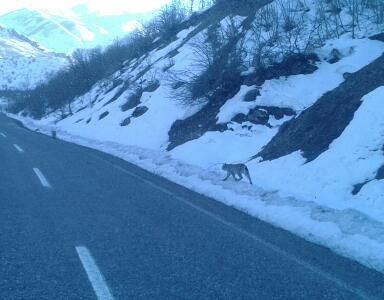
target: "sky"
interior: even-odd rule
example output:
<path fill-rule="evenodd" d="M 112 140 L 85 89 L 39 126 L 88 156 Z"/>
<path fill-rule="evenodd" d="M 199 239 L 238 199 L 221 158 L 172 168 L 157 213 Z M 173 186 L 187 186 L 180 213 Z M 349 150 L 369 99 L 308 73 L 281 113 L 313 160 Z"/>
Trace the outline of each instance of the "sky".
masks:
<path fill-rule="evenodd" d="M 136 13 L 141 12 L 145 12 L 157 9 L 168 2 L 170 0 L 67 0 L 63 1 L 39 0 L 15 0 L 11 1 L 1 1 L 3 2 L 0 6 L 0 15 L 10 11 L 22 8 L 43 9 L 66 9 L 79 4 L 87 3 L 92 10 L 96 10 L 103 14 L 117 14 L 122 11 Z"/>

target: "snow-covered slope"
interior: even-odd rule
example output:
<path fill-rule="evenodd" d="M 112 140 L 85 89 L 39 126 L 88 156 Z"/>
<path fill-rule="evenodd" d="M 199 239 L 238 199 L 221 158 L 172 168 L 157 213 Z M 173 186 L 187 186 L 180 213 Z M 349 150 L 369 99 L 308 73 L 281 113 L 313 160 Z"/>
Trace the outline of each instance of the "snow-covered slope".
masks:
<path fill-rule="evenodd" d="M 341 254 L 354 258 L 371 267 L 384 271 L 384 201 L 383 170 L 384 166 L 383 97 L 383 63 L 384 42 L 368 38 L 384 30 L 383 26 L 362 18 L 353 39 L 351 31 L 340 33 L 340 23 L 333 28 L 331 21 L 326 30 L 336 30 L 336 35 L 320 43 L 315 39 L 311 52 L 317 56 L 317 60 L 308 62 L 288 61 L 288 65 L 281 56 L 281 49 L 304 44 L 304 37 L 314 38 L 313 24 L 318 1 L 306 1 L 308 7 L 301 6 L 303 1 L 285 1 L 299 3 L 293 11 L 299 11 L 301 18 L 300 31 L 295 37 L 290 36 L 278 44 L 270 43 L 264 54 L 272 54 L 276 64 L 271 63 L 262 73 L 257 73 L 251 63 L 256 39 L 268 39 L 268 32 L 258 31 L 252 9 L 239 9 L 238 15 L 230 15 L 224 10 L 209 10 L 187 23 L 171 42 L 157 43 L 151 52 L 125 63 L 123 67 L 111 77 L 98 83 L 88 92 L 75 100 L 72 109 L 76 113 L 62 120 L 52 114 L 38 122 L 21 118 L 31 128 L 39 127 L 48 132 L 54 127 L 61 138 L 112 153 L 225 203 L 234 206 L 262 219 L 292 231 L 307 239 L 327 246 Z M 184 101 L 188 94 L 183 88 L 186 82 L 201 72 L 201 56 L 196 53 L 206 41 L 207 27 L 212 24 L 221 24 L 224 32 L 236 31 L 246 37 L 241 45 L 246 55 L 239 85 L 215 102 L 209 102 L 207 98 Z M 301 149 L 270 161 L 263 161 L 259 158 L 251 159 L 267 146 L 273 138 L 279 138 L 286 125 L 293 120 L 299 120 L 310 111 L 313 121 L 320 120 L 342 132 L 308 162 Z M 254 181 L 254 187 L 244 182 L 221 182 L 224 175 L 219 164 L 224 163 L 247 163 Z M 345 95 L 345 103 L 354 105 L 337 106 L 338 116 L 348 115 L 352 118 L 343 126 L 333 118 L 334 114 L 315 109 L 327 101 L 321 101 L 327 95 L 343 91 L 344 84 L 351 96 Z M 351 19 L 346 8 L 340 15 L 344 28 L 350 28 Z M 306 137 L 315 141 L 327 137 L 327 133 L 321 132 L 322 124 L 312 123 L 320 128 L 314 136 Z M 361 77 L 365 72 L 378 79 L 367 84 Z M 356 100 L 354 91 L 368 90 Z M 356 82 L 367 85 L 363 90 Z M 233 13 L 235 6 L 227 8 Z M 355 187 L 361 183 L 360 190 Z"/>
<path fill-rule="evenodd" d="M 137 27 L 139 22 L 146 16 L 138 14 L 125 14 L 114 16 L 102 16 L 90 11 L 86 5 L 80 5 L 71 9 L 51 11 L 23 9 L 10 12 L 4 15 L 0 16 L 0 25 L 13 29 L 38 43 L 51 51 L 62 53 L 68 53 L 77 48 L 85 48 L 94 47 L 100 45 L 105 45 L 111 42 L 116 38 Z"/>
<path fill-rule="evenodd" d="M 38 44 L 19 34 L 16 31 L 7 29 L 0 27 L 0 90 L 16 89 L 23 90 L 35 87 L 37 83 L 45 80 L 50 74 L 59 70 L 69 63 L 65 56 L 52 53 L 40 48 Z"/>

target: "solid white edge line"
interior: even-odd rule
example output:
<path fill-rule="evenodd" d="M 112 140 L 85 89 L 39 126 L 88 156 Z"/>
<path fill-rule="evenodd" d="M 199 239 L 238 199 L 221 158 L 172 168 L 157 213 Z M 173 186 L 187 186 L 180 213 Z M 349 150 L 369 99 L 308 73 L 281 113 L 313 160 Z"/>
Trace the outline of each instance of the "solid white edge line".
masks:
<path fill-rule="evenodd" d="M 13 145 L 16 149 L 18 151 L 21 153 L 24 153 L 24 151 L 21 147 L 16 144 L 13 144 Z"/>
<path fill-rule="evenodd" d="M 52 187 L 48 181 L 42 173 L 38 168 L 33 168 L 33 170 L 40 181 L 43 187 L 49 188 L 53 188 Z"/>
<path fill-rule="evenodd" d="M 77 246 L 76 250 L 81 262 L 90 282 L 96 295 L 99 300 L 112 300 L 114 299 L 110 290 L 101 272 L 92 256 L 90 252 L 86 247 L 82 246 Z"/>
<path fill-rule="evenodd" d="M 295 255 L 288 252 L 284 249 L 251 233 L 235 224 L 225 220 L 225 219 L 201 207 L 190 202 L 182 197 L 175 194 L 166 188 L 162 187 L 155 183 L 132 172 L 127 170 L 124 168 L 114 164 L 112 164 L 113 167 L 130 176 L 136 178 L 158 190 L 168 195 L 203 214 L 232 229 L 269 249 L 283 257 L 295 263 L 329 281 L 334 283 L 345 290 L 357 295 L 363 299 L 377 299 L 374 297 L 366 294 L 365 291 L 361 290 L 350 285 L 349 283 L 337 278 L 331 274 L 306 261 Z"/>

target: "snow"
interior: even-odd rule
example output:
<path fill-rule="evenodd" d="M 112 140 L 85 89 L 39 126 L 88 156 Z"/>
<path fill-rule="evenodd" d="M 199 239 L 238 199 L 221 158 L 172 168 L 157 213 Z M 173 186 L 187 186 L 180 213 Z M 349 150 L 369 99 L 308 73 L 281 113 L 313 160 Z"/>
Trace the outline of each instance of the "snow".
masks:
<path fill-rule="evenodd" d="M 285 157 L 272 161 L 251 164 L 250 169 L 256 182 L 263 181 L 263 186 L 269 189 L 276 189 L 286 196 L 290 196 L 307 201 L 313 201 L 332 208 L 339 209 L 353 208 L 379 220 L 384 220 L 384 203 L 383 190 L 379 189 L 383 183 L 375 180 L 363 188 L 357 196 L 352 195 L 353 186 L 368 180 L 373 180 L 378 170 L 384 163 L 383 147 L 384 135 L 384 121 L 382 117 L 384 110 L 382 99 L 384 98 L 384 86 L 363 97 L 362 105 L 356 113 L 353 119 L 341 136 L 330 145 L 329 149 L 312 162 L 306 163 L 299 153 L 294 153 Z"/>
<path fill-rule="evenodd" d="M 132 115 L 133 109 L 122 113 L 121 106 L 126 100 L 131 91 L 128 90 L 120 96 L 117 100 L 106 107 L 103 105 L 113 97 L 119 88 L 118 87 L 105 95 L 104 99 L 93 106 L 91 115 L 88 109 L 83 110 L 74 117 L 65 119 L 59 123 L 61 129 L 70 131 L 76 134 L 92 138 L 105 140 L 113 142 L 121 142 L 123 139 L 125 144 L 154 149 L 165 148 L 168 142 L 168 131 L 175 120 L 184 116 L 185 112 L 182 107 L 164 96 L 168 94 L 168 88 L 163 86 L 152 93 L 144 93 L 140 106 L 146 106 L 150 109 L 139 118 L 132 118 L 129 126 L 125 127 L 120 126 L 121 121 Z M 106 118 L 99 120 L 99 116 L 106 111 L 110 112 Z M 90 117 L 92 117 L 92 121 L 88 124 L 84 122 Z M 53 121 L 52 117 L 45 120 L 48 123 Z M 83 122 L 74 123 L 83 117 Z"/>
<path fill-rule="evenodd" d="M 236 115 L 242 113 L 247 115 L 251 109 L 253 109 L 256 105 L 256 101 L 248 102 L 242 101 L 248 92 L 258 89 L 254 86 L 247 86 L 243 85 L 240 90 L 233 98 L 228 100 L 221 108 L 219 113 L 217 123 L 217 124 L 230 122 Z"/>
<path fill-rule="evenodd" d="M 90 10 L 85 4 L 66 9 L 51 10 L 45 9 L 19 9 L 0 16 L 0 24 L 5 27 L 14 29 L 20 33 L 37 42 L 47 49 L 60 53 L 70 53 L 79 48 L 88 48 L 107 45 L 117 38 L 125 36 L 127 32 L 134 30 L 140 26 L 139 21 L 144 20 L 147 16 L 143 14 L 131 14 L 122 12 L 118 15 L 111 16 L 98 14 L 95 10 Z"/>
<path fill-rule="evenodd" d="M 239 92 L 222 106 L 217 116 L 217 123 L 228 123 L 229 130 L 222 132 L 207 132 L 200 137 L 179 146 L 169 152 L 165 150 L 169 142 L 168 132 L 176 120 L 182 120 L 196 112 L 203 105 L 186 105 L 177 100 L 176 93 L 171 87 L 169 77 L 175 74 L 185 79 L 202 71 L 196 61 L 194 44 L 202 41 L 204 30 L 191 37 L 196 26 L 180 31 L 175 41 L 140 58 L 126 62 L 124 68 L 103 82 L 97 83 L 89 92 L 75 100 L 73 110 L 84 109 L 63 120 L 58 120 L 56 115 L 52 114 L 39 121 L 18 117 L 31 129 L 39 128 L 48 135 L 54 127 L 59 138 L 109 153 L 136 164 L 148 170 L 270 223 L 288 230 L 310 241 L 325 245 L 340 254 L 355 259 L 368 266 L 384 272 L 384 181 L 375 179 L 377 170 L 384 164 L 384 104 L 384 86 L 365 96 L 353 119 L 341 136 L 330 145 L 329 149 L 313 161 L 307 163 L 299 151 L 276 160 L 263 162 L 249 159 L 256 154 L 275 136 L 279 129 L 290 117 L 277 120 L 271 116 L 269 122 L 271 128 L 246 122 L 239 124 L 230 122 L 234 116 L 240 113 L 246 114 L 257 105 L 291 108 L 299 113 L 312 105 L 325 93 L 339 86 L 344 81 L 343 72 L 356 72 L 384 53 L 384 43 L 363 38 L 351 39 L 349 34 L 328 42 L 316 51 L 321 60 L 314 74 L 292 76 L 266 81 L 261 87 L 241 85 Z M 137 89 L 156 78 L 161 86 L 153 92 L 143 92 L 139 106 L 145 106 L 149 109 L 141 117 L 133 117 L 134 108 L 123 112 L 121 107 Z M 246 182 L 222 181 L 225 175 L 221 170 L 221 163 L 247 163 L 255 186 L 250 185 Z M 331 65 L 326 61 L 333 49 L 338 49 L 343 56 L 341 60 Z M 244 95 L 257 88 L 261 94 L 255 101 L 245 102 Z M 353 186 L 367 181 L 357 195 L 352 195 Z M 111 90 L 114 79 L 123 79 L 127 85 L 120 84 Z M 115 101 L 107 104 L 124 86 L 124 91 Z M 131 120 L 129 126 L 120 126 L 121 122 L 127 118 Z M 237 27 L 243 19 L 235 16 L 234 21 Z M 132 80 L 149 67 L 148 71 L 137 80 Z M 170 59 L 169 54 L 176 48 L 179 52 Z M 229 24 L 230 18 L 222 19 L 222 24 Z M 110 113 L 105 118 L 99 119 L 104 112 Z M 252 72 L 251 67 L 244 74 Z"/>
<path fill-rule="evenodd" d="M 257 99 L 257 105 L 269 106 L 286 107 L 291 108 L 299 112 L 311 106 L 325 93 L 339 86 L 344 80 L 343 73 L 348 72 L 352 73 L 357 71 L 383 54 L 384 50 L 384 43 L 367 39 L 351 39 L 344 35 L 340 40 L 336 40 L 328 41 L 326 45 L 317 51 L 320 57 L 326 58 L 333 48 L 342 50 L 340 52 L 348 55 L 338 62 L 333 64 L 323 61 L 318 64 L 318 69 L 313 74 L 289 76 L 288 78 L 281 78 L 266 81 L 261 90 L 261 95 Z"/>
<path fill-rule="evenodd" d="M 191 141 L 179 146 L 170 152 L 172 157 L 204 168 L 210 168 L 218 164 L 227 163 L 241 163 L 246 161 L 263 147 L 277 132 L 277 128 L 270 129 L 263 126 L 243 123 L 242 125 L 234 123 L 228 126 L 234 131 L 226 131 L 222 133 L 218 132 L 208 132 L 198 139 Z M 204 153 L 204 155 L 196 155 L 196 153 Z M 251 131 L 246 127 L 252 126 Z M 223 151 L 218 151 L 219 148 Z"/>
<path fill-rule="evenodd" d="M 219 166 L 211 166 L 211 168 L 203 168 L 182 161 L 163 151 L 147 149 L 99 139 L 92 139 L 74 134 L 56 127 L 58 138 L 74 143 L 106 152 L 136 164 L 145 169 L 212 198 L 234 207 L 260 219 L 290 231 L 312 242 L 327 246 L 335 252 L 359 261 L 367 266 L 384 272 L 383 252 L 384 248 L 384 222 L 378 221 L 354 208 L 334 208 L 320 203 L 319 199 L 297 199 L 264 185 L 266 179 L 270 181 L 269 177 L 275 178 L 275 173 L 264 166 L 258 171 L 255 163 L 251 164 L 251 176 L 256 185 L 252 186 L 245 182 L 223 181 L 224 173 L 219 172 Z M 291 169 L 284 171 L 287 168 L 303 166 L 304 160 L 298 153 L 287 159 L 277 162 L 280 166 L 279 170 L 291 176 L 297 175 L 295 171 Z M 39 128 L 44 133 L 49 134 L 54 127 L 24 118 L 17 117 L 28 127 L 33 130 Z M 212 149 L 216 149 L 216 154 L 213 150 L 209 155 L 217 156 L 217 145 L 215 142 Z M 288 185 L 291 183 L 291 178 L 285 178 L 284 182 Z M 192 157 L 197 156 L 190 148 Z M 296 187 L 305 187 L 300 182 Z M 382 202 L 377 208 L 383 208 Z M 379 186 L 376 192 L 380 193 Z M 263 171 L 265 176 L 260 176 Z M 199 148 L 199 153 L 203 153 Z M 336 202 L 336 198 L 331 198 Z"/>
<path fill-rule="evenodd" d="M 32 88 L 42 81 L 68 64 L 67 58 L 46 51 L 38 46 L 38 45 L 12 30 L 5 29 L 0 27 L 0 71 L 2 76 L 0 78 L 0 89 L 18 89 L 23 90 Z"/>
<path fill-rule="evenodd" d="M 117 129 L 113 122 L 113 118 L 106 118 L 90 127 L 89 131 L 84 130 L 85 126 L 79 126 L 62 122 L 56 128 L 59 138 L 103 151 L 122 158 L 155 173 L 275 225 L 291 231 L 308 240 L 327 246 L 337 253 L 355 259 L 368 266 L 384 272 L 383 252 L 384 248 L 384 181 L 374 180 L 375 172 L 384 162 L 383 148 L 384 127 L 382 98 L 384 98 L 384 86 L 365 96 L 354 118 L 342 135 L 317 159 L 309 163 L 297 152 L 274 161 L 266 162 L 251 161 L 248 166 L 255 185 L 251 186 L 245 182 L 221 181 L 225 174 L 220 171 L 222 162 L 245 162 L 273 137 L 277 129 L 254 125 L 251 130 L 245 130 L 241 124 L 231 124 L 234 131 L 216 132 L 209 132 L 200 138 L 175 148 L 170 154 L 157 145 L 166 141 L 165 135 L 151 145 L 151 138 L 157 139 L 156 126 L 169 126 L 158 123 L 165 118 L 159 111 L 163 102 L 157 101 L 152 113 L 140 123 L 138 118 L 132 130 L 137 134 Z M 53 127 L 49 119 L 38 122 L 20 118 L 31 129 L 39 128 L 48 135 Z M 366 180 L 374 179 L 355 196 L 351 195 L 352 185 Z M 150 123 L 152 118 L 158 122 Z M 159 95 L 165 92 L 160 90 Z M 146 104 L 152 101 L 153 96 Z"/>

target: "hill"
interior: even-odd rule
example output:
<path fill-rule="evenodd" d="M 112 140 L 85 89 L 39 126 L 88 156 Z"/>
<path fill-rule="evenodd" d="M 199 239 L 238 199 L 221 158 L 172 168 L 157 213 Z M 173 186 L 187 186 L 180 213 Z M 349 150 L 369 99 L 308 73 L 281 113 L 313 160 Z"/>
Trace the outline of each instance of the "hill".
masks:
<path fill-rule="evenodd" d="M 21 90 L 32 89 L 38 84 L 46 80 L 49 75 L 59 70 L 68 64 L 68 60 L 65 56 L 50 52 L 42 48 L 35 42 L 16 32 L 16 31 L 0 27 L 0 70 L 2 75 L 0 79 L 0 90 Z"/>
<path fill-rule="evenodd" d="M 4 15 L 0 16 L 0 25 L 12 29 L 37 42 L 43 47 L 52 51 L 60 53 L 69 53 L 78 48 L 88 48 L 106 45 L 115 39 L 124 35 L 128 32 L 139 26 L 139 22 L 146 18 L 146 14 L 130 14 L 126 13 L 114 16 L 108 16 L 100 15 L 95 12 L 90 11 L 85 4 L 66 10 L 59 10 L 55 11 L 41 10 L 22 9 L 10 12 Z"/>
<path fill-rule="evenodd" d="M 156 36 L 140 31 L 130 46 L 146 41 L 145 47 L 141 47 L 114 72 L 71 100 L 70 109 L 63 105 L 61 113 L 50 111 L 39 121 L 21 118 L 29 127 L 45 131 L 56 130 L 61 138 L 109 152 L 255 216 L 291 231 L 309 240 L 326 245 L 335 251 L 382 271 L 384 267 L 382 258 L 384 221 L 384 124 L 381 117 L 384 112 L 383 98 L 384 6 L 364 1 L 310 1 L 290 0 L 268 1 L 243 0 L 239 1 L 217 1 L 213 7 L 195 14 Z M 223 163 L 247 163 L 256 186 L 241 182 L 221 182 L 224 175 L 219 166 Z"/>

